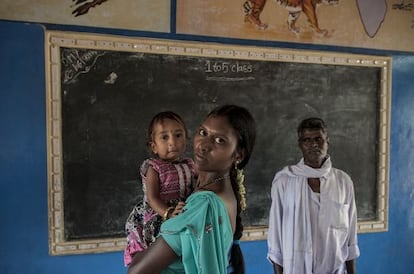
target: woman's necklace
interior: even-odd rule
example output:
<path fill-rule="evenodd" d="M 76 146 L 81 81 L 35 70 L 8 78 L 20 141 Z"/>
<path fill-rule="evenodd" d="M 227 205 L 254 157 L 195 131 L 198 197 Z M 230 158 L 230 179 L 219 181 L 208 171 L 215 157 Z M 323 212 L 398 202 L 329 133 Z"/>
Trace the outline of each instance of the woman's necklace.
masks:
<path fill-rule="evenodd" d="M 205 189 L 206 186 L 220 182 L 226 180 L 228 178 L 230 178 L 230 175 L 227 175 L 213 179 L 210 180 L 206 183 L 202 185 L 201 186 L 201 181 L 198 181 L 196 187 L 198 189 Z"/>

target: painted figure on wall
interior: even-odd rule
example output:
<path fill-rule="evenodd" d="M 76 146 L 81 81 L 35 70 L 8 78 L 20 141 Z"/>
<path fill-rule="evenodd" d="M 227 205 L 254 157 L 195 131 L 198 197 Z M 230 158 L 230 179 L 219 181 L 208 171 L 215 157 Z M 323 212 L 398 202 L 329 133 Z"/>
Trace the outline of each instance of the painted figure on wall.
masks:
<path fill-rule="evenodd" d="M 360 15 L 366 34 L 371 38 L 375 36 L 384 20 L 387 12 L 387 5 L 386 0 L 357 0 L 357 4 Z"/>
<path fill-rule="evenodd" d="M 101 4 L 104 2 L 108 1 L 106 0 L 95 0 L 91 1 L 83 0 L 72 0 L 72 2 L 75 2 L 74 5 L 77 6 L 75 10 L 73 10 L 72 14 L 76 17 L 88 13 L 89 9 Z"/>
<path fill-rule="evenodd" d="M 324 36 L 328 36 L 328 31 L 319 27 L 317 15 L 316 11 L 318 4 L 337 5 L 340 0 L 273 0 L 278 4 L 284 7 L 288 10 L 289 14 L 287 20 L 288 29 L 292 32 L 296 34 L 300 34 L 300 28 L 295 25 L 297 21 L 302 12 L 306 15 L 309 23 L 312 29 L 318 34 Z M 243 5 L 243 9 L 245 16 L 245 21 L 250 22 L 256 25 L 258 29 L 262 29 L 263 30 L 267 28 L 267 24 L 261 22 L 260 15 L 263 10 L 266 0 L 246 0 Z"/>
<path fill-rule="evenodd" d="M 260 16 L 263 10 L 267 0 L 246 0 L 243 4 L 243 10 L 245 17 L 245 22 L 249 22 L 253 24 L 259 29 L 261 30 L 265 30 L 268 26 L 266 23 L 262 23 Z"/>

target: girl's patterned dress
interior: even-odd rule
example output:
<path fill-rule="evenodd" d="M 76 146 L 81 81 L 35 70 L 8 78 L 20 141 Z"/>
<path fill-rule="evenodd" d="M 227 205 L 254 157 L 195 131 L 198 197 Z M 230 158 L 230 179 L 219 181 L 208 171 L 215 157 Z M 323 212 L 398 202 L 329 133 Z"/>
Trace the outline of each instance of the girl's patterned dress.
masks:
<path fill-rule="evenodd" d="M 158 174 L 160 182 L 160 199 L 166 203 L 168 207 L 174 206 L 180 201 L 184 200 L 191 194 L 194 175 L 194 163 L 192 159 L 186 158 L 178 162 L 169 162 L 159 159 L 151 158 L 145 160 L 140 167 L 140 171 L 144 196 L 142 201 L 135 206 L 127 219 L 125 227 L 127 236 L 127 245 L 124 252 L 124 262 L 126 266 L 130 264 L 135 253 L 142 251 L 149 247 L 155 240 L 160 228 L 162 221 L 162 217 L 153 210 L 148 203 L 146 193 L 146 175 L 149 167 L 152 167 Z"/>

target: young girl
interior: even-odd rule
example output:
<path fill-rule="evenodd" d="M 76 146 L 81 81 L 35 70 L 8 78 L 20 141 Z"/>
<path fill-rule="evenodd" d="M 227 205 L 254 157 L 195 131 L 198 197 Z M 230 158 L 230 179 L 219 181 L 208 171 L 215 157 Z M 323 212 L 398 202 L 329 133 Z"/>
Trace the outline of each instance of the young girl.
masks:
<path fill-rule="evenodd" d="M 179 201 L 183 201 L 192 191 L 192 183 L 194 176 L 194 163 L 192 159 L 183 157 L 186 147 L 187 135 L 187 130 L 181 117 L 172 111 L 167 111 L 156 114 L 150 123 L 148 131 L 148 149 L 155 157 L 147 159 L 143 162 L 140 168 L 140 173 L 142 178 L 144 197 L 142 203 L 135 206 L 126 222 L 127 244 L 124 254 L 124 262 L 126 266 L 130 264 L 134 255 L 148 248 L 155 240 L 162 222 L 176 215 L 175 207 Z"/>
<path fill-rule="evenodd" d="M 225 105 L 210 112 L 200 126 L 194 138 L 194 159 L 197 172 L 197 181 L 194 192 L 186 200 L 180 214 L 162 224 L 159 236 L 151 247 L 135 256 L 128 270 L 128 274 L 177 273 L 212 273 L 216 274 L 234 273 L 241 274 L 245 273 L 243 257 L 238 242 L 242 235 L 243 229 L 240 213 L 246 207 L 242 170 L 248 163 L 254 146 L 256 133 L 255 128 L 255 122 L 249 111 L 245 108 L 233 105 Z M 182 201 L 178 207 L 182 207 Z"/>

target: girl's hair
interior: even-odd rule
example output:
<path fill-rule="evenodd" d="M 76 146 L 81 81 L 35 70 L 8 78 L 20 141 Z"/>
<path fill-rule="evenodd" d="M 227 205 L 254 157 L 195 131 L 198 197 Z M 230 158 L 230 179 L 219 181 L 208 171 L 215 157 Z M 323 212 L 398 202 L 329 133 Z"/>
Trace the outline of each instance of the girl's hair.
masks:
<path fill-rule="evenodd" d="M 186 126 L 183 120 L 177 113 L 170 111 L 164 111 L 156 114 L 152 119 L 148 127 L 147 136 L 147 144 L 146 142 L 148 153 L 152 155 L 154 154 L 151 148 L 151 144 L 153 141 L 154 128 L 158 123 L 162 123 L 167 119 L 175 121 L 184 127 L 185 137 L 187 140 L 188 136 L 188 131 Z"/>
<path fill-rule="evenodd" d="M 244 151 L 244 159 L 230 170 L 230 177 L 233 190 L 237 200 L 237 205 L 236 228 L 233 237 L 233 241 L 237 241 L 243 236 L 243 227 L 242 220 L 240 215 L 241 211 L 241 207 L 240 202 L 241 198 L 239 190 L 239 184 L 237 180 L 237 169 L 241 169 L 246 166 L 251 156 L 254 147 L 256 136 L 256 124 L 254 119 L 251 114 L 246 108 L 234 105 L 224 105 L 216 108 L 209 113 L 207 117 L 215 116 L 226 117 L 229 123 L 235 131 L 238 136 L 237 149 Z M 245 272 L 244 258 L 239 244 L 233 243 L 231 250 L 230 264 L 233 268 L 235 274 L 244 274 Z"/>

